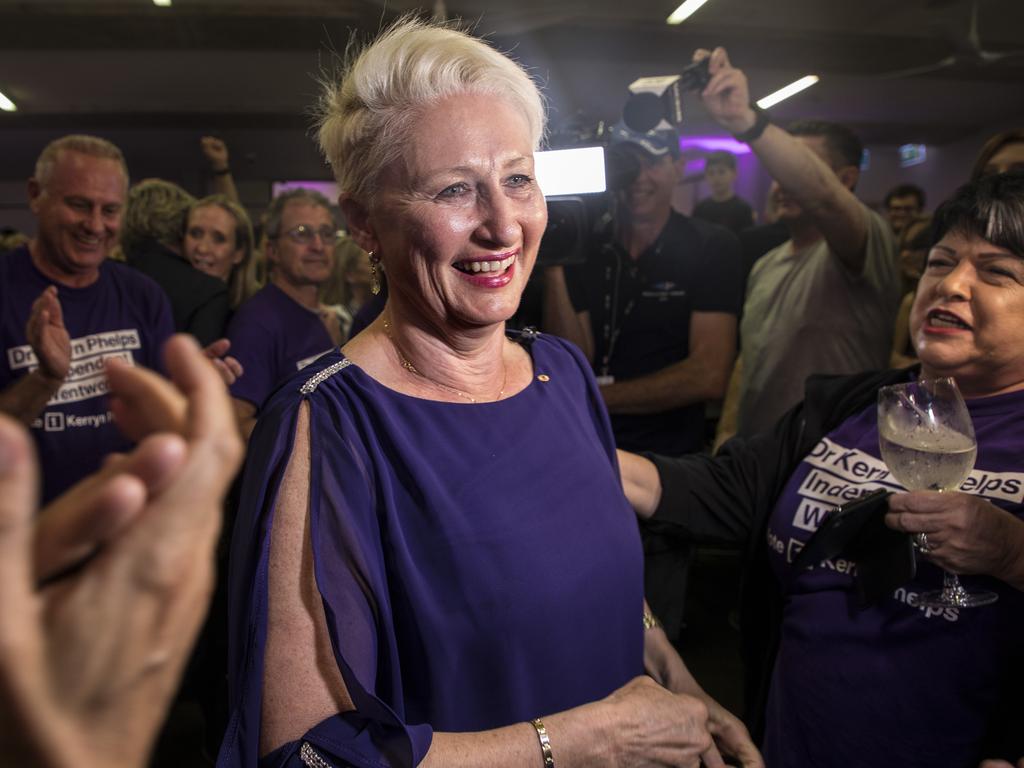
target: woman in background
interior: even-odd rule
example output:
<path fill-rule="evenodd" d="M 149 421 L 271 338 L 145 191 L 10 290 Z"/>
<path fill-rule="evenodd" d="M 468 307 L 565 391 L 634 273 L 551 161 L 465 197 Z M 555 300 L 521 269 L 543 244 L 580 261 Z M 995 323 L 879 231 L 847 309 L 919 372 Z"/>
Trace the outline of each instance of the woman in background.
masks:
<path fill-rule="evenodd" d="M 371 284 L 374 279 L 379 280 L 379 275 L 375 277 L 369 256 L 351 237 L 343 236 L 335 247 L 334 258 L 334 267 L 331 280 L 325 283 L 321 295 L 321 302 L 338 313 L 343 339 L 350 339 L 353 320 L 359 310 L 372 295 Z"/>
<path fill-rule="evenodd" d="M 193 267 L 228 284 L 230 309 L 235 309 L 260 288 L 253 275 L 253 249 L 254 239 L 251 221 L 243 208 L 223 195 L 212 195 L 194 202 L 189 209 L 184 234 L 184 254 Z"/>

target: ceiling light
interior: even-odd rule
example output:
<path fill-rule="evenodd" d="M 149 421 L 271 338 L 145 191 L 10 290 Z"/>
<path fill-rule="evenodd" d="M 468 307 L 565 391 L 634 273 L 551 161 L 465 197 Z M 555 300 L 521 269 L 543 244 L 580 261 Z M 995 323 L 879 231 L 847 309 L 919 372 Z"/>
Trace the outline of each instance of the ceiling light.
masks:
<path fill-rule="evenodd" d="M 172 4 L 172 0 L 153 0 L 153 4 L 159 7 L 170 7 Z"/>
<path fill-rule="evenodd" d="M 0 92 L 0 110 L 11 112 L 16 111 L 17 108 L 13 101 L 10 100 L 7 96 Z"/>
<path fill-rule="evenodd" d="M 757 101 L 757 105 L 763 109 L 767 109 L 776 104 L 817 83 L 820 78 L 815 75 L 809 75 L 800 79 Z"/>
<path fill-rule="evenodd" d="M 667 23 L 671 25 L 677 25 L 681 23 L 692 15 L 705 4 L 708 0 L 686 0 L 667 18 Z"/>

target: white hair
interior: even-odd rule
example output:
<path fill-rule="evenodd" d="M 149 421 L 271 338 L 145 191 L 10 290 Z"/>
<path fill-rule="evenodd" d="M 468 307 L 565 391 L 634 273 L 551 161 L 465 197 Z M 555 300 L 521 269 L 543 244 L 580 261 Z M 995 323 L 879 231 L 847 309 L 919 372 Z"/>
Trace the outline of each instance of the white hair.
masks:
<path fill-rule="evenodd" d="M 493 95 L 514 105 L 527 120 L 533 148 L 538 148 L 545 131 L 545 104 L 535 83 L 521 66 L 480 39 L 458 29 L 406 16 L 398 20 L 372 43 L 348 61 L 339 82 L 325 82 L 319 106 L 318 137 L 320 149 L 331 166 L 342 191 L 361 201 L 369 201 L 381 171 L 400 156 L 419 110 L 454 95 L 468 93 Z"/>

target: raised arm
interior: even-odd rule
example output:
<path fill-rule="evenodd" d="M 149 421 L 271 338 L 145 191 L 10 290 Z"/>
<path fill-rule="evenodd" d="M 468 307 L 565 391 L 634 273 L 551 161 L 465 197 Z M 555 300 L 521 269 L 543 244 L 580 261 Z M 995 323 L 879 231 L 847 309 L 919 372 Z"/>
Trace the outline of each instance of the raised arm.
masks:
<path fill-rule="evenodd" d="M 204 156 L 209 164 L 210 172 L 212 176 L 212 189 L 215 194 L 222 194 L 241 206 L 241 201 L 230 169 L 228 149 L 224 140 L 211 136 L 203 136 L 200 141 L 200 146 Z"/>
<path fill-rule="evenodd" d="M 750 147 L 768 172 L 789 196 L 803 208 L 823 235 L 833 253 L 853 272 L 859 274 L 864 268 L 868 235 L 867 211 L 851 191 L 859 172 L 858 167 L 848 166 L 833 169 L 802 142 L 777 126 L 768 125 L 760 136 L 750 142 Z M 742 134 L 755 126 L 756 114 L 752 108 L 746 75 L 731 65 L 725 49 L 717 48 L 711 53 L 702 50 L 695 53 L 694 59 L 710 56 L 709 71 L 711 78 L 702 95 L 705 106 L 717 122 L 732 134 Z"/>

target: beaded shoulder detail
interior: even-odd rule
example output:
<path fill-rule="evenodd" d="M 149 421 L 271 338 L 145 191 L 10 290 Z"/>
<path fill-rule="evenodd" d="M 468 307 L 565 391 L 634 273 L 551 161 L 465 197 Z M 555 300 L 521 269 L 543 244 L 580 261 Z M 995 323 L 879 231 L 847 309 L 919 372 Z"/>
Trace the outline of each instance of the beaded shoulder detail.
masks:
<path fill-rule="evenodd" d="M 312 394 L 320 384 L 335 374 L 352 364 L 349 359 L 343 359 L 323 369 L 308 379 L 299 389 L 300 393 L 307 395 Z"/>
<path fill-rule="evenodd" d="M 304 741 L 301 746 L 300 751 L 300 758 L 304 764 L 310 768 L 333 768 L 309 743 Z"/>

